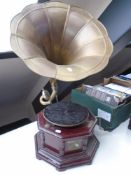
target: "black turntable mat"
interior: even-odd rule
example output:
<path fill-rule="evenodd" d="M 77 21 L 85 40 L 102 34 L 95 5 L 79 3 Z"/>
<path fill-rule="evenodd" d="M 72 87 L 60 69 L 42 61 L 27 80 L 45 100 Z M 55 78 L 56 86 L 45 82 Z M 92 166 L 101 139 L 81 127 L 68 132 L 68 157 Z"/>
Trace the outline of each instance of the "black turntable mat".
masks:
<path fill-rule="evenodd" d="M 77 104 L 70 102 L 57 102 L 59 103 L 55 103 L 48 106 L 44 109 L 44 115 L 46 120 L 51 123 L 58 126 L 67 127 L 71 127 L 79 125 L 85 122 L 85 119 L 86 121 L 88 116 L 88 112 L 87 108 L 81 106 Z"/>

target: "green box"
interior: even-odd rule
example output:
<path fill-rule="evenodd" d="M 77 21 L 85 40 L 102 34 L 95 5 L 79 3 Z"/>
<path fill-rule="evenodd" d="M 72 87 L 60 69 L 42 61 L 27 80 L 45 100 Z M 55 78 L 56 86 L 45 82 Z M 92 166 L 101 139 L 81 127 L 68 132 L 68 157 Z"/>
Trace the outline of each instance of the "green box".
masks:
<path fill-rule="evenodd" d="M 87 95 L 82 92 L 78 89 L 73 89 L 71 93 L 71 101 L 73 102 L 81 105 L 88 108 L 94 115 L 98 117 L 98 124 L 105 130 L 106 130 L 110 131 L 114 129 L 118 126 L 124 121 L 129 118 L 129 116 L 131 113 L 131 101 L 126 104 L 122 104 L 116 107 L 114 107 L 104 103 L 97 99 L 93 97 Z"/>

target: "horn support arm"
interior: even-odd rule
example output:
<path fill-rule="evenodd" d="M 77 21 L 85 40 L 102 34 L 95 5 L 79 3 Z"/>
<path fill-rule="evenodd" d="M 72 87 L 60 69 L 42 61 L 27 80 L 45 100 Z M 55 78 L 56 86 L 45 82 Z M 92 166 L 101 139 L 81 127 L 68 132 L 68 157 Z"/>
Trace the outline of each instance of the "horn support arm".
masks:
<path fill-rule="evenodd" d="M 45 106 L 46 105 L 47 105 L 51 104 L 53 99 L 57 96 L 57 86 L 56 79 L 52 79 L 50 80 L 51 88 L 52 92 L 50 96 L 49 93 L 50 92 L 43 90 L 42 89 L 42 94 L 40 98 L 40 103 Z"/>

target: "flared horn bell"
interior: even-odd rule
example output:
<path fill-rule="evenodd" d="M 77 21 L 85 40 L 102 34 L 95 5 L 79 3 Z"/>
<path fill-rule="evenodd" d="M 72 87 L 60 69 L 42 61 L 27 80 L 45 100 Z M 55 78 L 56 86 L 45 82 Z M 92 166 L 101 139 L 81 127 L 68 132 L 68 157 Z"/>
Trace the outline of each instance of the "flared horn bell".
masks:
<path fill-rule="evenodd" d="M 70 5 L 58 2 L 47 2 L 49 3 L 36 4 L 30 5 L 24 8 L 22 12 L 15 16 L 11 22 L 11 44 L 12 48 L 15 52 L 24 62 L 31 70 L 43 76 L 65 81 L 76 81 L 84 78 L 88 76 L 96 73 L 100 71 L 107 65 L 113 49 L 113 47 L 106 30 L 104 26 L 97 20 L 92 17 L 88 12 L 83 10 L 78 7 L 70 6 Z"/>

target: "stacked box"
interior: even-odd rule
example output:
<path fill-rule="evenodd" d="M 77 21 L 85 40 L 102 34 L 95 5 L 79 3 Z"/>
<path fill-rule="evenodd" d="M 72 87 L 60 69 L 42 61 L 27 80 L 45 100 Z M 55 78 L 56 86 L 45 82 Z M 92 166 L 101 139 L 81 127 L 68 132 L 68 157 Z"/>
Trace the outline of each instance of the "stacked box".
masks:
<path fill-rule="evenodd" d="M 112 106 L 107 104 L 92 96 L 90 96 L 82 92 L 81 89 L 73 89 L 71 93 L 71 101 L 73 102 L 81 105 L 88 108 L 96 117 L 97 115 L 98 120 L 98 124 L 105 130 L 106 130 L 110 131 L 114 129 L 127 119 L 128 119 L 131 113 L 131 100 L 125 103 L 123 103 L 117 106 Z"/>

